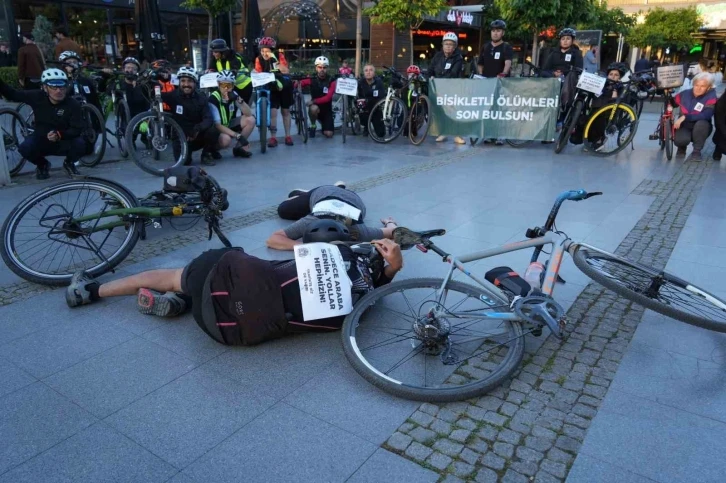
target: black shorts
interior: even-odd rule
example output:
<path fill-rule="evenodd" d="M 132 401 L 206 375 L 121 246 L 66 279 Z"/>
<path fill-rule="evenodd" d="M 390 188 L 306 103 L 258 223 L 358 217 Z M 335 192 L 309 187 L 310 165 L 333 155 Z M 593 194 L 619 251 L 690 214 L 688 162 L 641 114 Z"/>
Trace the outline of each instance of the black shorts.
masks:
<path fill-rule="evenodd" d="M 202 314 L 202 300 L 205 282 L 210 272 L 228 250 L 238 250 L 238 248 L 221 248 L 206 251 L 192 261 L 184 268 L 181 279 L 181 285 L 182 293 L 192 299 L 192 313 L 195 320 L 206 333 L 203 323 Z"/>
<path fill-rule="evenodd" d="M 295 197 L 284 201 L 278 206 L 278 214 L 282 219 L 296 221 L 301 219 L 310 214 L 311 214 L 310 199 L 314 189 Z"/>
<path fill-rule="evenodd" d="M 252 82 L 245 87 L 246 88 L 240 89 L 239 89 L 235 87 L 234 92 L 236 92 L 244 102 L 250 105 L 251 97 L 252 97 L 253 89 Z"/>
<path fill-rule="evenodd" d="M 283 83 L 283 90 L 272 90 L 270 96 L 270 104 L 271 108 L 276 109 L 280 108 L 285 109 L 289 109 L 292 105 L 294 101 L 293 89 L 291 85 Z"/>
<path fill-rule="evenodd" d="M 319 110 L 318 117 L 318 121 L 321 125 L 322 131 L 334 132 L 334 114 L 332 108 L 332 104 L 327 104 L 325 105 L 318 105 Z"/>

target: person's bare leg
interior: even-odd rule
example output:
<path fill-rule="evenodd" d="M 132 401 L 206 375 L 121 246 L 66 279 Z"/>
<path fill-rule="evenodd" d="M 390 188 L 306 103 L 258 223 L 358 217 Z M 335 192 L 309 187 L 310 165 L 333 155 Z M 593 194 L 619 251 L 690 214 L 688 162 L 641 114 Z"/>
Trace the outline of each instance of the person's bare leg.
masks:
<path fill-rule="evenodd" d="M 291 128 L 291 115 L 289 107 L 288 109 L 282 109 L 283 122 L 285 133 L 286 136 L 290 136 Z"/>
<path fill-rule="evenodd" d="M 129 295 L 136 295 L 139 289 L 144 288 L 151 289 L 162 293 L 169 292 L 181 292 L 181 280 L 183 269 L 161 269 L 142 272 L 138 274 L 101 284 L 99 287 L 98 294 L 100 298 Z"/>

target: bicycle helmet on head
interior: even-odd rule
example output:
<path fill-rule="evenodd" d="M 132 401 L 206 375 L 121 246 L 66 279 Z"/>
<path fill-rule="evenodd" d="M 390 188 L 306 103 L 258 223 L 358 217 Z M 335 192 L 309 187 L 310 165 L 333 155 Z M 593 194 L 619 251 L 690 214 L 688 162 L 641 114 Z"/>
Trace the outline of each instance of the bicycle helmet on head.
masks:
<path fill-rule="evenodd" d="M 64 62 L 70 59 L 75 59 L 79 61 L 81 60 L 81 58 L 76 52 L 70 51 L 64 51 L 59 55 L 58 60 L 60 62 Z"/>
<path fill-rule="evenodd" d="M 211 42 L 210 47 L 213 52 L 222 52 L 228 50 L 227 42 L 223 39 L 216 39 Z"/>
<path fill-rule="evenodd" d="M 607 69 L 606 73 L 608 73 L 613 70 L 617 70 L 619 72 L 620 76 L 621 77 L 622 77 L 627 73 L 628 69 L 627 65 L 623 63 L 619 62 L 614 62 L 609 65 Z"/>
<path fill-rule="evenodd" d="M 452 32 L 448 32 L 443 36 L 442 43 L 448 40 L 449 41 L 453 41 L 455 45 L 458 45 L 458 37 L 456 33 Z"/>
<path fill-rule="evenodd" d="M 490 23 L 490 30 L 499 29 L 505 30 L 506 29 L 506 25 L 505 21 L 501 19 L 498 19 Z"/>
<path fill-rule="evenodd" d="M 316 58 L 315 63 L 315 67 L 319 66 L 328 67 L 329 65 L 329 61 L 327 57 L 323 56 L 320 56 Z"/>
<path fill-rule="evenodd" d="M 559 33 L 559 38 L 561 38 L 565 36 L 569 36 L 574 40 L 576 37 L 576 30 L 572 28 L 563 28 Z"/>
<path fill-rule="evenodd" d="M 337 221 L 330 219 L 321 219 L 309 225 L 303 236 L 303 243 L 311 243 L 322 242 L 327 243 L 335 241 L 350 241 L 350 233 L 347 227 L 343 224 Z"/>
<path fill-rule="evenodd" d="M 421 71 L 419 67 L 415 65 L 410 65 L 407 69 L 407 74 L 411 74 L 420 75 Z"/>
<path fill-rule="evenodd" d="M 185 78 L 189 78 L 195 81 L 195 82 L 198 81 L 198 77 L 196 71 L 193 69 L 189 67 L 183 66 L 177 71 L 177 77 L 180 79 Z"/>
<path fill-rule="evenodd" d="M 217 82 L 220 83 L 234 83 L 235 79 L 235 76 L 233 72 L 228 70 L 223 70 L 217 74 Z"/>
<path fill-rule="evenodd" d="M 51 68 L 43 71 L 41 75 L 41 83 L 50 85 L 55 86 L 59 86 L 66 85 L 68 81 L 68 78 L 65 72 L 60 69 L 56 68 Z"/>
<path fill-rule="evenodd" d="M 259 42 L 258 44 L 259 48 L 265 48 L 274 49 L 276 46 L 276 42 L 274 38 L 270 37 L 263 37 Z"/>
<path fill-rule="evenodd" d="M 123 60 L 122 64 L 122 68 L 127 64 L 131 63 L 132 64 L 136 65 L 138 69 L 142 68 L 140 63 L 136 58 L 132 57 L 128 57 Z"/>
<path fill-rule="evenodd" d="M 153 61 L 151 64 L 151 68 L 155 70 L 169 70 L 171 65 L 170 62 L 164 59 L 160 59 Z"/>

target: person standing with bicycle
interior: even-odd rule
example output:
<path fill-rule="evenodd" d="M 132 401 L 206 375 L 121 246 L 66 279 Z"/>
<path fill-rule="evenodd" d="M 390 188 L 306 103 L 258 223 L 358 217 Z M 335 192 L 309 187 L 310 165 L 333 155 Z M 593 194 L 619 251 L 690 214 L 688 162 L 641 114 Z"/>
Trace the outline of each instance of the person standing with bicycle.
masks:
<path fill-rule="evenodd" d="M 458 47 L 458 38 L 455 32 L 448 32 L 443 36 L 442 43 L 442 50 L 434 55 L 426 75 L 429 79 L 436 78 L 460 78 L 463 70 L 463 57 Z M 465 144 L 466 142 L 461 136 L 455 136 L 455 143 L 460 144 Z M 435 141 L 442 142 L 446 140 L 446 135 L 439 135 Z"/>
<path fill-rule="evenodd" d="M 371 108 L 381 99 L 385 96 L 386 90 L 381 79 L 375 75 L 375 67 L 371 64 L 366 64 L 363 69 L 363 77 L 358 82 L 358 94 L 356 103 L 359 113 L 361 126 L 363 126 L 363 136 L 368 138 L 368 123 L 371 112 Z M 377 111 L 373 120 L 374 129 L 381 138 L 384 134 L 384 127 L 382 121 L 382 113 Z"/>
<path fill-rule="evenodd" d="M 283 53 L 279 51 L 277 56 L 272 52 L 276 45 L 275 39 L 268 37 L 263 37 L 258 43 L 260 54 L 255 61 L 255 72 L 261 72 L 274 73 L 276 78 L 274 85 L 267 86 L 271 92 L 269 129 L 271 136 L 268 142 L 268 147 L 275 147 L 279 144 L 276 138 L 278 110 L 282 108 L 283 125 L 285 133 L 285 144 L 289 146 L 294 145 L 291 135 L 291 119 L 290 108 L 293 104 L 294 98 L 292 81 L 285 75 L 289 73 L 288 63 Z"/>
<path fill-rule="evenodd" d="M 564 75 L 566 75 L 575 67 L 581 70 L 583 69 L 584 61 L 581 51 L 574 43 L 576 36 L 576 31 L 571 28 L 564 28 L 559 33 L 559 47 L 551 52 L 548 56 L 542 68 L 542 77 L 553 77 L 560 78 Z"/>
<path fill-rule="evenodd" d="M 242 56 L 230 48 L 224 39 L 214 39 L 211 44 L 212 55 L 207 72 L 215 72 L 230 71 L 235 74 L 234 87 L 235 92 L 245 103 L 249 105 L 252 96 L 253 90 L 251 79 L 249 75 L 249 70 L 245 65 Z"/>
<path fill-rule="evenodd" d="M 486 78 L 507 77 L 510 75 L 513 56 L 513 50 L 510 44 L 502 40 L 506 29 L 506 23 L 501 19 L 491 22 L 490 27 L 491 41 L 486 44 L 482 50 L 477 63 L 477 68 L 478 74 Z M 494 142 L 498 145 L 503 145 L 505 140 L 501 139 L 485 139 L 484 143 L 488 144 Z"/>
<path fill-rule="evenodd" d="M 66 73 L 69 79 L 69 95 L 74 95 L 76 84 L 79 90 L 78 94 L 82 95 L 88 103 L 93 105 L 101 112 L 103 112 L 100 102 L 97 89 L 95 83 L 89 78 L 81 75 L 82 60 L 78 53 L 71 51 L 64 51 L 58 57 L 58 61 L 63 69 Z"/>
<path fill-rule="evenodd" d="M 326 138 L 332 138 L 334 131 L 334 116 L 332 104 L 336 88 L 336 81 L 328 72 L 329 60 L 323 56 L 318 56 L 315 61 L 316 75 L 309 79 L 300 80 L 302 88 L 310 86 L 311 100 L 307 101 L 308 113 L 310 120 L 309 137 L 314 139 L 316 130 L 316 122 L 320 121 L 321 127 L 323 134 Z"/>
<path fill-rule="evenodd" d="M 235 75 L 232 71 L 223 70 L 217 74 L 218 89 L 209 96 L 210 108 L 218 134 L 218 139 L 216 145 L 216 150 L 212 151 L 212 155 L 222 149 L 229 147 L 234 138 L 238 144 L 233 148 L 233 156 L 247 158 L 253 156 L 249 149 L 249 143 L 247 139 L 255 127 L 255 121 L 250 108 L 238 95 L 234 90 Z M 241 111 L 241 117 L 237 116 L 238 111 Z"/>
<path fill-rule="evenodd" d="M 24 102 L 32 108 L 35 116 L 35 129 L 18 148 L 23 157 L 36 166 L 36 179 L 43 180 L 49 178 L 50 163 L 45 157 L 65 155 L 63 167 L 69 176 L 80 175 L 75 164 L 86 152 L 86 144 L 81 135 L 84 128 L 81 104 L 68 95 L 68 78 L 65 72 L 54 67 L 41 72 L 41 91 L 20 91 L 12 88 L 0 79 L 0 95 L 13 102 Z"/>

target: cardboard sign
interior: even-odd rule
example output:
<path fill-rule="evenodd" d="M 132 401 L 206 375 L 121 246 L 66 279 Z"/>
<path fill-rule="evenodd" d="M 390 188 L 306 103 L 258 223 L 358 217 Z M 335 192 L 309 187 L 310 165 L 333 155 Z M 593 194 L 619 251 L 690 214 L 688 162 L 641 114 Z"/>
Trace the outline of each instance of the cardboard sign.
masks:
<path fill-rule="evenodd" d="M 336 80 L 336 94 L 350 96 L 357 96 L 358 84 L 357 79 L 345 78 L 340 78 Z M 378 95 L 375 90 L 374 92 L 374 97 Z"/>
<path fill-rule="evenodd" d="M 210 88 L 217 88 L 217 72 L 212 72 L 214 73 L 210 73 L 200 76 L 199 87 L 203 89 Z"/>
<path fill-rule="evenodd" d="M 353 220 L 358 220 L 362 211 L 345 202 L 335 199 L 319 201 L 313 208 L 311 213 L 316 214 L 332 214 L 350 218 Z"/>
<path fill-rule="evenodd" d="M 673 65 L 671 66 L 659 66 L 656 70 L 656 80 L 658 88 L 667 89 L 676 88 L 682 86 L 684 82 L 684 71 L 682 65 Z"/>
<path fill-rule="evenodd" d="M 586 72 L 582 72 L 579 79 L 577 84 L 577 88 L 595 94 L 596 96 L 600 96 L 606 83 L 607 79 L 598 75 Z"/>
<path fill-rule="evenodd" d="M 352 284 L 346 272 L 346 267 L 339 249 L 335 245 L 324 243 L 296 245 L 294 251 L 304 320 L 309 321 L 332 317 L 344 316 L 352 312 L 352 296 L 351 292 Z"/>
<path fill-rule="evenodd" d="M 262 73 L 252 72 L 250 76 L 252 80 L 253 87 L 260 87 L 275 81 L 275 77 L 274 73 Z"/>

